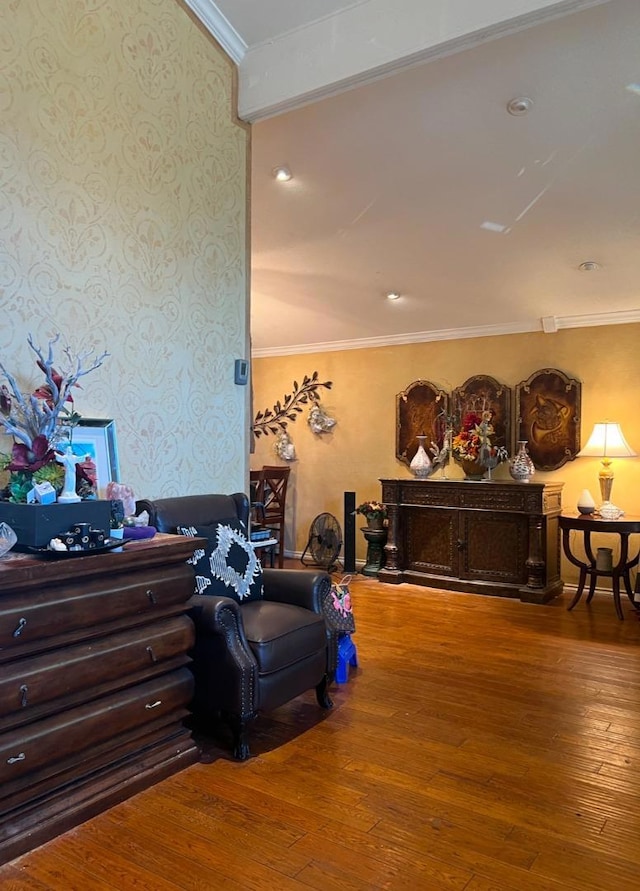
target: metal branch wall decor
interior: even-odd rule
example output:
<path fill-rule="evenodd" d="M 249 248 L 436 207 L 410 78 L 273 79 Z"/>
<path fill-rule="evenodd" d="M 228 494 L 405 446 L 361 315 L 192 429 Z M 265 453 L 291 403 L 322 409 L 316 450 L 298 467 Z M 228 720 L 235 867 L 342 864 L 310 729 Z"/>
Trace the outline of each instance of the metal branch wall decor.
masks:
<path fill-rule="evenodd" d="M 297 381 L 293 381 L 293 390 L 291 394 L 285 394 L 282 401 L 278 400 L 272 408 L 257 412 L 251 429 L 257 439 L 262 435 L 277 434 L 287 430 L 288 422 L 295 422 L 299 414 L 303 412 L 302 405 L 320 402 L 318 391 L 321 388 L 331 389 L 332 385 L 331 381 L 322 382 L 318 380 L 318 372 L 314 371 L 311 377 L 305 375 L 300 385 Z"/>

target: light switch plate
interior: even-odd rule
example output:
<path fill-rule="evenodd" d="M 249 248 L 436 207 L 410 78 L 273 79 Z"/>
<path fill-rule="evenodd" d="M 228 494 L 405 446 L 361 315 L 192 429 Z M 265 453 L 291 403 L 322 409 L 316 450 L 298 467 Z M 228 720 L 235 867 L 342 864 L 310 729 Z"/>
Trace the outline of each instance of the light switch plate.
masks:
<path fill-rule="evenodd" d="M 246 385 L 248 381 L 249 365 L 248 361 L 243 359 L 236 359 L 234 365 L 234 383 L 240 385 Z"/>

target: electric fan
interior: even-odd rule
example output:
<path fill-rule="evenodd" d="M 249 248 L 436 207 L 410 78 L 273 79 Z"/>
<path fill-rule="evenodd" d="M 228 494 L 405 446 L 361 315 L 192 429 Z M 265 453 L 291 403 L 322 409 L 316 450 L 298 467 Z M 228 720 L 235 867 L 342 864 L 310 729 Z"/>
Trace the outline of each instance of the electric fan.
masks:
<path fill-rule="evenodd" d="M 305 566 L 305 555 L 309 552 L 314 564 L 323 568 L 328 571 L 332 570 L 336 564 L 338 556 L 342 547 L 342 532 L 337 518 L 329 513 L 321 513 L 313 520 L 310 528 L 308 542 L 301 556 L 301 561 Z"/>

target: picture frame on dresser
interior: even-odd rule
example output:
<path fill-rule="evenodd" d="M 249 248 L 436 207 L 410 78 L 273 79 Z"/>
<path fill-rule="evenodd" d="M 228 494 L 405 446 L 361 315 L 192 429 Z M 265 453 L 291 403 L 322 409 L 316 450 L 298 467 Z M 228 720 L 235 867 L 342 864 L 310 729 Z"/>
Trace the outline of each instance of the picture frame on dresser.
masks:
<path fill-rule="evenodd" d="M 95 465 L 96 471 L 96 486 L 99 498 L 104 498 L 107 483 L 120 481 L 119 461 L 115 419 L 83 417 L 74 427 L 62 425 L 68 434 L 61 442 L 62 448 L 70 444 L 75 455 L 82 458 L 88 456 Z"/>

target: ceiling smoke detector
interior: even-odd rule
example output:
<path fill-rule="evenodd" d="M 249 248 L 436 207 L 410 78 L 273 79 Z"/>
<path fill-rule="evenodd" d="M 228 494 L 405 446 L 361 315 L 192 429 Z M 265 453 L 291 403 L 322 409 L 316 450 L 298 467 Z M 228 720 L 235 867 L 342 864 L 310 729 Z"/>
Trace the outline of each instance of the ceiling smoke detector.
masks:
<path fill-rule="evenodd" d="M 527 97 L 518 97 L 509 101 L 507 105 L 507 111 L 512 115 L 518 116 L 527 114 L 531 109 L 533 105 L 533 101 Z"/>
<path fill-rule="evenodd" d="M 586 261 L 581 263 L 578 267 L 580 271 L 587 272 L 591 272 L 600 269 L 600 264 L 594 261 Z"/>

